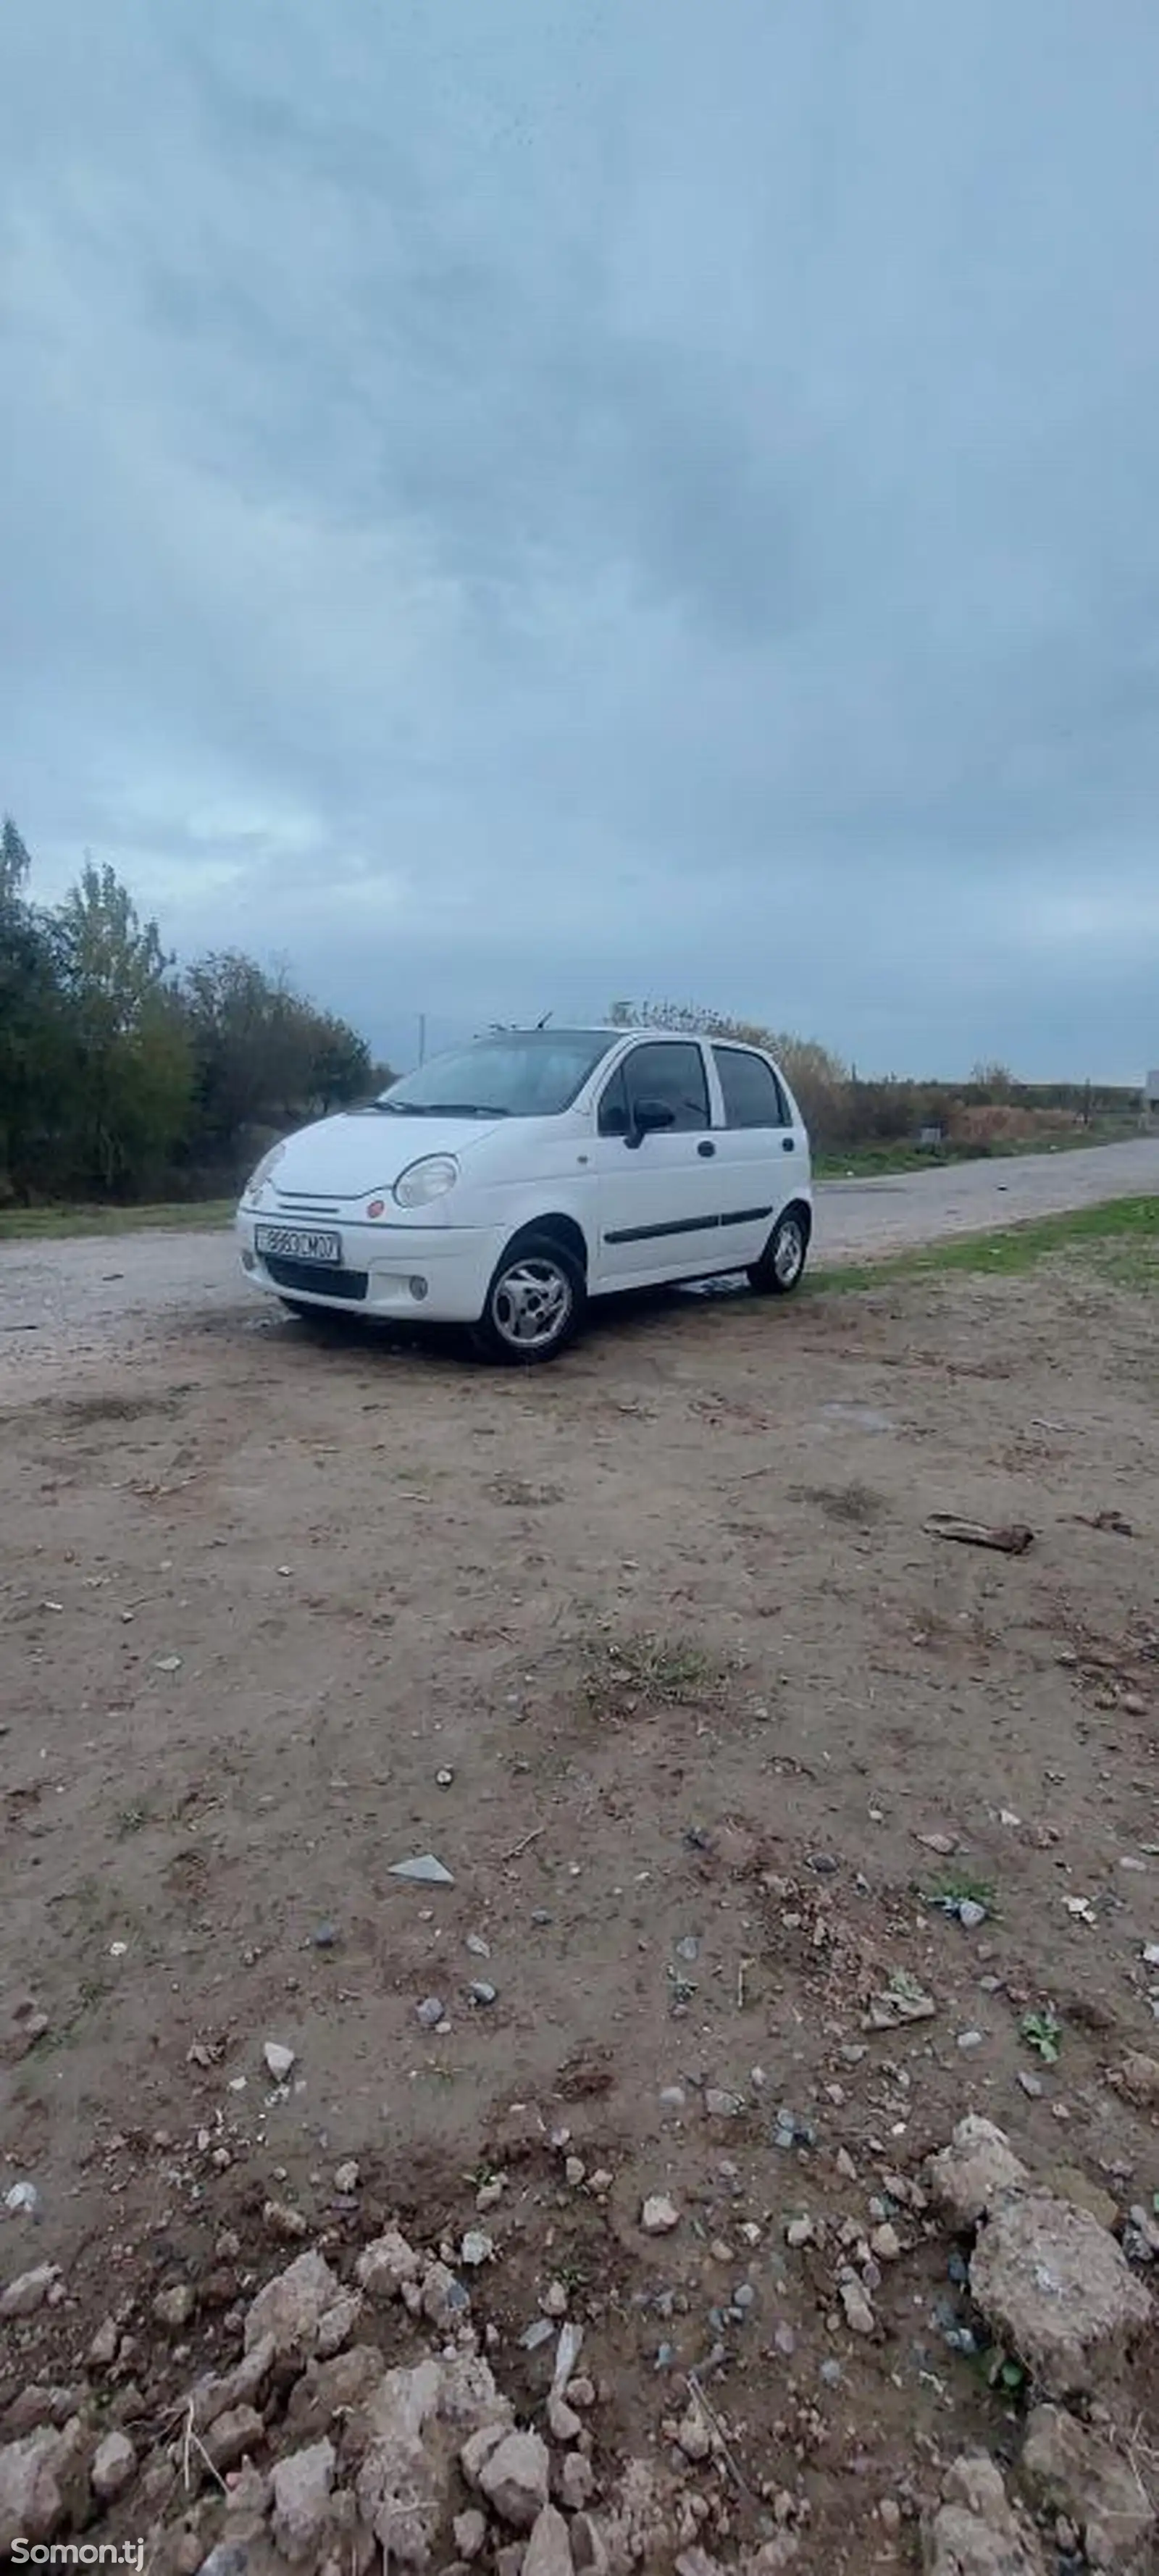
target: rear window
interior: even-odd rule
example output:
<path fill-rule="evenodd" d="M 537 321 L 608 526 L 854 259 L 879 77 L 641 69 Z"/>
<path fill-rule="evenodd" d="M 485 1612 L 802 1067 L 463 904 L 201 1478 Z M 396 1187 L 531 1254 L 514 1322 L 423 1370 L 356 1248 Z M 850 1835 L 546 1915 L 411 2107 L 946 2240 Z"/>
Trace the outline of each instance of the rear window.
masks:
<path fill-rule="evenodd" d="M 781 1128 L 790 1123 L 787 1105 L 781 1086 L 773 1070 L 764 1059 L 743 1049 L 719 1045 L 713 1051 L 724 1100 L 726 1125 L 730 1128 Z"/>

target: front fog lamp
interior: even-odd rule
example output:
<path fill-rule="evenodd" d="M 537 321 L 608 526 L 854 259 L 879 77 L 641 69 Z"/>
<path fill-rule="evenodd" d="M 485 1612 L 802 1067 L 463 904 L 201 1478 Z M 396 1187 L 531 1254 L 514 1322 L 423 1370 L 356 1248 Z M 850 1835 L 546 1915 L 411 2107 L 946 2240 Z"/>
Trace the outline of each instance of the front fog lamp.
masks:
<path fill-rule="evenodd" d="M 434 1155 L 419 1160 L 406 1169 L 395 1184 L 393 1196 L 402 1208 L 412 1209 L 424 1206 L 440 1198 L 452 1189 L 458 1179 L 458 1166 L 454 1156 Z"/>

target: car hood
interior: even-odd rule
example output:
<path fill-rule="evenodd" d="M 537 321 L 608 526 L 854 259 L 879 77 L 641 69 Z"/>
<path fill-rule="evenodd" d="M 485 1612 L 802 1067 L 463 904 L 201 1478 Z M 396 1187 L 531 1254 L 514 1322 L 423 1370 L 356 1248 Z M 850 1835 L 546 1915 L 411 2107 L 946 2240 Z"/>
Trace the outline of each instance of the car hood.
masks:
<path fill-rule="evenodd" d="M 503 1121 L 369 1112 L 341 1114 L 312 1124 L 290 1136 L 263 1195 L 267 1199 L 285 1195 L 356 1199 L 389 1190 L 411 1164 L 430 1155 L 449 1154 L 461 1157 L 491 1134 Z"/>

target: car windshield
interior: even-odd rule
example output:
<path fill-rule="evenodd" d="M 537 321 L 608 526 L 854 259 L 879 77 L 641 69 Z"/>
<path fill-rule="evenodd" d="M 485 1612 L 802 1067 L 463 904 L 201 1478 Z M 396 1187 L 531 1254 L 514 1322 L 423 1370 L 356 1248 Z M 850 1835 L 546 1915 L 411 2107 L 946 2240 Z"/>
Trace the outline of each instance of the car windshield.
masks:
<path fill-rule="evenodd" d="M 470 1117 L 555 1116 L 569 1107 L 617 1038 L 614 1031 L 537 1031 L 499 1033 L 464 1049 L 439 1056 L 391 1086 L 374 1105 L 382 1114 L 439 1115 Z"/>

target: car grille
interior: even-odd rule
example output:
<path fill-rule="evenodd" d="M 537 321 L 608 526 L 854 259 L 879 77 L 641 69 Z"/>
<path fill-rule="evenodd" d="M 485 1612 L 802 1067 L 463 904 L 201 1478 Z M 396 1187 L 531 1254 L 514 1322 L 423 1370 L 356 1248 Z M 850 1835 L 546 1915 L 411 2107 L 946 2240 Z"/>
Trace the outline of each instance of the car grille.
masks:
<path fill-rule="evenodd" d="M 303 1262 L 281 1256 L 263 1256 L 265 1270 L 277 1286 L 290 1290 L 356 1302 L 364 1300 L 367 1294 L 369 1275 L 366 1271 L 351 1270 L 334 1265 Z"/>
<path fill-rule="evenodd" d="M 280 1210 L 293 1219 L 334 1219 L 340 1216 L 342 1203 L 324 1201 L 318 1198 L 276 1191 L 275 1195 L 278 1201 Z"/>

